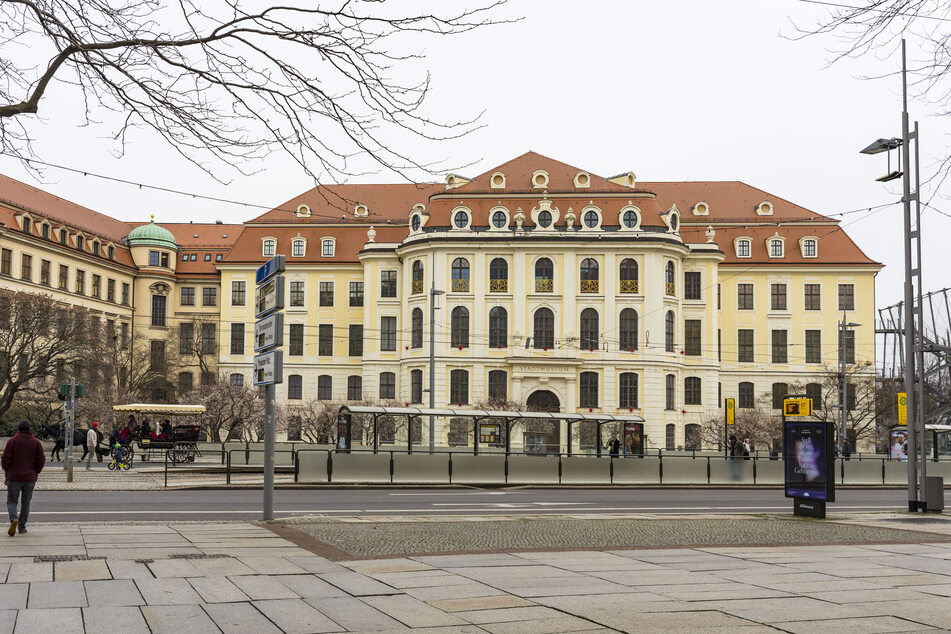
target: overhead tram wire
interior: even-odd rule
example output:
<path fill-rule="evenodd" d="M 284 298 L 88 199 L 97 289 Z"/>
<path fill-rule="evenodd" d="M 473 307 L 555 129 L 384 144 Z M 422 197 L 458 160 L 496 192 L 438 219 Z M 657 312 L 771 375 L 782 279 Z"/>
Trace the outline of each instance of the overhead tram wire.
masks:
<path fill-rule="evenodd" d="M 878 13 L 890 13 L 886 10 L 873 7 L 868 7 L 851 5 L 823 0 L 799 0 L 799 2 L 835 8 L 840 8 Z M 951 22 L 951 18 L 937 16 L 908 13 L 894 13 L 895 17 L 902 17 L 914 19 L 920 19 L 941 22 Z"/>

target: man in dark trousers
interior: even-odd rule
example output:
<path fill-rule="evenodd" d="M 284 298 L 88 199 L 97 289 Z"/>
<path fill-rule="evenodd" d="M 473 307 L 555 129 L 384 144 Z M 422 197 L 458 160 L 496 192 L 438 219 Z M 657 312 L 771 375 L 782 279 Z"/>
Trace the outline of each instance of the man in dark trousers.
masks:
<path fill-rule="evenodd" d="M 45 455 L 41 442 L 32 435 L 30 421 L 24 420 L 19 423 L 17 433 L 7 441 L 0 462 L 5 473 L 7 488 L 7 505 L 10 519 L 9 536 L 14 536 L 18 529 L 20 534 L 27 533 L 26 526 L 29 514 L 31 497 L 39 474 L 45 465 Z"/>

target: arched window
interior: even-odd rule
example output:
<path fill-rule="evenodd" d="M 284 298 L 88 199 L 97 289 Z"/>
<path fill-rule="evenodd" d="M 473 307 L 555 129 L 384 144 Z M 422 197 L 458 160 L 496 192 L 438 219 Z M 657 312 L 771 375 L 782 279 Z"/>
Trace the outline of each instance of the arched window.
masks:
<path fill-rule="evenodd" d="M 537 310 L 534 315 L 534 333 L 533 337 L 535 349 L 550 349 L 554 347 L 554 316 L 552 311 L 548 308 L 542 307 Z"/>
<path fill-rule="evenodd" d="M 632 409 L 638 407 L 638 374 L 630 372 L 620 373 L 619 382 L 619 407 Z"/>
<path fill-rule="evenodd" d="M 457 258 L 453 260 L 451 267 L 451 290 L 454 292 L 469 292 L 470 288 L 470 266 L 468 260 L 464 258 Z"/>
<path fill-rule="evenodd" d="M 332 400 L 332 377 L 329 375 L 318 375 L 318 381 L 317 396 L 318 400 Z"/>
<path fill-rule="evenodd" d="M 489 272 L 490 270 L 490 292 L 508 292 L 508 265 L 506 260 L 502 258 L 494 258 L 490 263 Z"/>
<path fill-rule="evenodd" d="M 290 375 L 288 378 L 288 387 L 287 398 L 290 400 L 298 400 L 302 399 L 302 375 Z"/>
<path fill-rule="evenodd" d="M 275 255 L 276 245 L 276 240 L 272 239 L 264 239 L 263 242 L 263 256 L 270 257 Z"/>
<path fill-rule="evenodd" d="M 500 229 L 504 228 L 507 224 L 507 218 L 505 212 L 498 210 L 493 213 L 492 218 L 492 224 L 494 228 Z"/>
<path fill-rule="evenodd" d="M 553 292 L 553 266 L 552 261 L 548 258 L 541 258 L 535 262 L 535 292 Z"/>
<path fill-rule="evenodd" d="M 676 426 L 670 423 L 665 426 L 665 449 L 669 451 L 675 450 L 676 446 L 675 440 Z"/>
<path fill-rule="evenodd" d="M 599 269 L 598 262 L 592 258 L 586 258 L 582 260 L 580 267 L 581 293 L 597 293 L 599 290 Z"/>
<path fill-rule="evenodd" d="M 423 344 L 423 312 L 421 308 L 417 307 L 413 309 L 411 316 L 411 348 L 422 348 Z"/>
<path fill-rule="evenodd" d="M 419 404 L 423 402 L 423 370 L 415 369 L 410 372 L 411 383 L 410 390 L 410 402 L 414 404 Z"/>
<path fill-rule="evenodd" d="M 675 324 L 673 311 L 668 311 L 665 320 L 665 351 L 670 352 L 674 352 L 674 324 Z"/>
<path fill-rule="evenodd" d="M 489 315 L 489 344 L 490 348 L 503 348 L 507 346 L 507 311 L 502 307 L 497 306 L 491 309 Z"/>
<path fill-rule="evenodd" d="M 581 311 L 580 320 L 580 348 L 583 350 L 590 350 L 597 349 L 599 345 L 599 316 L 596 310 L 592 308 L 587 308 Z"/>
<path fill-rule="evenodd" d="M 593 408 L 598 407 L 598 372 L 582 372 L 580 375 L 580 395 L 579 406 L 584 407 Z"/>
<path fill-rule="evenodd" d="M 504 370 L 492 370 L 488 372 L 489 398 L 493 403 L 504 403 L 507 399 L 507 372 Z"/>
<path fill-rule="evenodd" d="M 229 381 L 231 385 L 239 387 L 244 385 L 244 375 L 242 374 L 234 373 L 229 376 Z"/>
<path fill-rule="evenodd" d="M 687 377 L 684 381 L 684 403 L 687 405 L 701 405 L 701 379 L 698 377 Z"/>
<path fill-rule="evenodd" d="M 465 348 L 469 346 L 469 312 L 465 307 L 457 306 L 451 311 L 451 343 L 452 347 Z"/>
<path fill-rule="evenodd" d="M 751 382 L 741 382 L 738 386 L 738 402 L 737 406 L 740 408 L 754 408 L 754 384 Z"/>
<path fill-rule="evenodd" d="M 619 349 L 630 351 L 637 349 L 638 345 L 638 314 L 633 308 L 626 308 L 621 311 L 619 321 Z"/>
<path fill-rule="evenodd" d="M 674 267 L 674 263 L 671 261 L 667 261 L 665 269 L 665 283 L 666 294 L 671 296 L 675 295 Z"/>
<path fill-rule="evenodd" d="M 620 280 L 619 292 L 623 294 L 632 294 L 638 292 L 638 266 L 637 261 L 631 258 L 627 258 L 621 261 L 619 270 Z"/>
<path fill-rule="evenodd" d="M 419 214 L 414 214 L 411 219 L 411 228 L 414 232 L 419 230 L 421 227 L 421 218 Z"/>
<path fill-rule="evenodd" d="M 396 399 L 396 375 L 392 372 L 381 372 L 379 375 L 379 399 Z"/>
<path fill-rule="evenodd" d="M 460 369 L 450 371 L 450 402 L 461 405 L 469 402 L 469 375 L 468 371 Z"/>
<path fill-rule="evenodd" d="M 416 294 L 423 293 L 424 289 L 424 270 L 422 260 L 417 260 L 413 262 L 412 269 L 412 284 L 411 293 Z"/>
<path fill-rule="evenodd" d="M 292 257 L 303 257 L 305 254 L 305 241 L 302 239 L 294 239 L 292 242 Z"/>
<path fill-rule="evenodd" d="M 675 409 L 675 376 L 672 374 L 667 374 L 665 378 L 665 409 L 670 410 Z"/>

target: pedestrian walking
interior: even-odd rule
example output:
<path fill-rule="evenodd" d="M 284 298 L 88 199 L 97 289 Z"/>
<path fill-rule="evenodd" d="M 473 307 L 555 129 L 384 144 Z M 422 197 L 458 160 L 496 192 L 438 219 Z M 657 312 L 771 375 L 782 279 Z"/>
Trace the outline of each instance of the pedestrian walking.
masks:
<path fill-rule="evenodd" d="M 39 474 L 45 465 L 45 455 L 41 442 L 32 435 L 30 421 L 24 420 L 19 423 L 17 433 L 7 441 L 0 463 L 5 473 L 5 481 L 7 488 L 7 506 L 10 519 L 9 536 L 14 536 L 18 529 L 20 534 L 27 533 L 26 523 L 28 519 L 32 494 Z"/>
<path fill-rule="evenodd" d="M 86 440 L 87 459 L 85 470 L 91 470 L 91 462 L 93 455 L 96 455 L 96 451 L 99 441 L 99 437 L 97 432 L 98 422 L 92 422 L 91 426 L 87 433 Z"/>
<path fill-rule="evenodd" d="M 843 441 L 842 448 L 842 455 L 845 460 L 849 460 L 852 453 L 852 447 L 850 442 L 848 438 Z"/>
<path fill-rule="evenodd" d="M 735 435 L 730 435 L 728 444 L 731 479 L 739 481 L 742 477 L 742 469 L 740 461 L 742 458 L 744 447 L 737 439 Z"/>
<path fill-rule="evenodd" d="M 614 457 L 618 457 L 620 452 L 620 447 L 621 443 L 616 434 L 612 434 L 611 438 L 608 443 L 608 447 L 610 456 Z"/>

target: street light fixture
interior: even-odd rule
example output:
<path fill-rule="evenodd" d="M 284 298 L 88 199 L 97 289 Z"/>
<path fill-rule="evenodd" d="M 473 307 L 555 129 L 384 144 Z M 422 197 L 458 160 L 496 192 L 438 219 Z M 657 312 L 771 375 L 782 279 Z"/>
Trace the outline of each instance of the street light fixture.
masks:
<path fill-rule="evenodd" d="M 902 139 L 894 138 L 889 139 L 879 139 L 860 151 L 860 153 L 871 155 L 878 154 L 884 152 L 888 152 L 888 172 L 884 175 L 875 179 L 877 182 L 887 182 L 894 180 L 903 176 L 903 172 L 900 168 L 901 166 L 900 154 L 898 163 L 899 170 L 891 170 L 891 150 L 900 148 L 903 144 Z"/>

